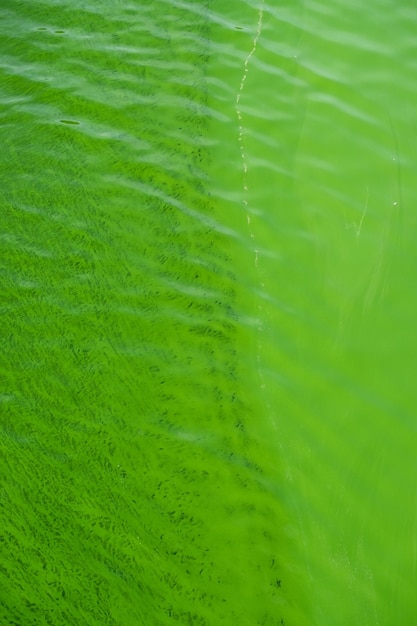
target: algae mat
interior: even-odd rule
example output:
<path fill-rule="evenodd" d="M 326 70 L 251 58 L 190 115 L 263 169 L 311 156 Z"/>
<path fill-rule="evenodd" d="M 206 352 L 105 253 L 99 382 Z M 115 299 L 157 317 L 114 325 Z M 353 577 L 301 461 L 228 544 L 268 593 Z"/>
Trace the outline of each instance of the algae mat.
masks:
<path fill-rule="evenodd" d="M 3 227 L 2 424 L 3 507 L 2 620 L 22 624 L 100 624 L 233 623 L 271 619 L 280 573 L 275 544 L 282 517 L 279 499 L 272 498 L 259 443 L 246 415 L 252 414 L 249 382 L 251 329 L 240 322 L 246 294 L 239 285 L 235 261 L 211 198 L 207 171 L 210 155 L 206 71 L 210 51 L 208 8 L 202 5 L 199 12 L 161 2 L 151 6 L 100 4 L 82 5 L 14 3 L 3 20 L 3 118 L 5 125 L 2 198 Z"/>

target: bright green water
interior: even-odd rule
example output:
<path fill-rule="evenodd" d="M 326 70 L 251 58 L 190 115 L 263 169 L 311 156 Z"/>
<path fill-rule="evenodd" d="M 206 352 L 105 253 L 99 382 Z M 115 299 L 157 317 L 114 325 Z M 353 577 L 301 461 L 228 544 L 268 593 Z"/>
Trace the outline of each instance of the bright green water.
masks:
<path fill-rule="evenodd" d="M 27 626 L 49 624 L 331 626 L 413 624 L 416 619 L 417 514 L 414 321 L 417 312 L 414 195 L 414 113 L 417 104 L 414 26 L 417 10 L 411 0 L 392 6 L 379 0 L 366 3 L 291 2 L 278 4 L 209 0 L 202 2 L 39 2 L 10 0 L 1 12 L 0 113 L 2 123 L 1 178 L 1 501 L 0 623 Z"/>

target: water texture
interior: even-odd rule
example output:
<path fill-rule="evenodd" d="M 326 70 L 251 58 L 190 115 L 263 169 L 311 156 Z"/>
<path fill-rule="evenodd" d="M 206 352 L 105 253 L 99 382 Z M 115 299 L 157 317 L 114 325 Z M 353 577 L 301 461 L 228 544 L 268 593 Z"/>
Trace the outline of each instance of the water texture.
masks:
<path fill-rule="evenodd" d="M 415 169 L 416 52 L 414 4 L 322 2 L 163 2 L 39 2 L 11 0 L 0 11 L 1 216 L 1 502 L 0 622 L 5 624 L 216 625 L 311 626 L 412 624 L 416 615 L 417 542 L 415 339 Z"/>

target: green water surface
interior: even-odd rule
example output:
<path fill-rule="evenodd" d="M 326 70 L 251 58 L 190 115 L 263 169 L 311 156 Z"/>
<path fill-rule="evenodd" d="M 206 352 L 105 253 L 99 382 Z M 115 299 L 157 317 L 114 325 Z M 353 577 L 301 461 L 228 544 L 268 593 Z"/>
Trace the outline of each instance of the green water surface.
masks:
<path fill-rule="evenodd" d="M 1 226 L 1 492 L 0 622 L 19 626 L 52 625 L 344 626 L 410 626 L 416 619 L 417 538 L 415 337 L 416 299 L 414 114 L 417 102 L 413 3 L 281 2 L 140 2 L 11 0 L 0 10 Z"/>

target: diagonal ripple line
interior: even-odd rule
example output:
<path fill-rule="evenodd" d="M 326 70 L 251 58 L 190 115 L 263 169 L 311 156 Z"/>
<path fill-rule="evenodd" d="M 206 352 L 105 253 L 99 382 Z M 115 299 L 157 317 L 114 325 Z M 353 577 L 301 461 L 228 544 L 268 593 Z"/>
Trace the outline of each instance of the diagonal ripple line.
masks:
<path fill-rule="evenodd" d="M 265 0 L 263 0 L 258 11 L 258 17 L 255 36 L 253 40 L 252 48 L 246 58 L 244 64 L 244 68 L 238 92 L 237 92 L 235 105 L 239 126 L 239 139 L 243 171 L 243 186 L 244 196 L 243 203 L 246 209 L 246 216 L 248 225 L 250 229 L 250 216 L 247 209 L 248 207 L 248 201 L 247 196 L 248 188 L 247 177 L 248 169 L 247 158 L 245 150 L 244 140 L 245 132 L 242 112 L 240 106 L 240 101 L 244 88 L 246 79 L 248 74 L 250 61 L 256 51 L 257 43 L 262 31 L 262 26 Z M 257 265 L 258 251 L 255 249 L 255 265 Z M 253 240 L 254 237 L 252 231 L 250 230 L 250 235 Z"/>
<path fill-rule="evenodd" d="M 249 208 L 248 193 L 249 189 L 248 184 L 248 165 L 247 156 L 245 148 L 245 130 L 243 114 L 240 106 L 242 94 L 244 90 L 246 80 L 248 75 L 250 62 L 256 51 L 258 41 L 262 31 L 265 0 L 262 0 L 258 10 L 258 15 L 255 35 L 252 43 L 252 47 L 247 56 L 244 62 L 243 72 L 238 91 L 236 97 L 235 106 L 238 123 L 239 136 L 238 137 L 242 162 L 243 176 L 243 204 L 245 208 L 247 223 L 250 237 L 254 242 L 255 238 L 251 225 L 251 220 L 249 212 Z M 266 389 L 266 384 L 261 365 L 261 350 L 262 342 L 259 334 L 258 337 L 258 347 L 256 359 L 259 379 L 262 391 Z M 258 304 L 259 319 L 257 321 L 257 327 L 258 333 L 262 333 L 263 327 L 261 312 L 263 308 L 261 304 Z M 255 257 L 254 262 L 255 267 L 258 268 L 259 251 L 255 243 L 254 252 Z M 265 400 L 268 411 L 271 414 L 269 401 Z M 262 289 L 265 286 L 261 280 L 259 284 Z M 272 421 L 275 430 L 277 425 Z"/>

